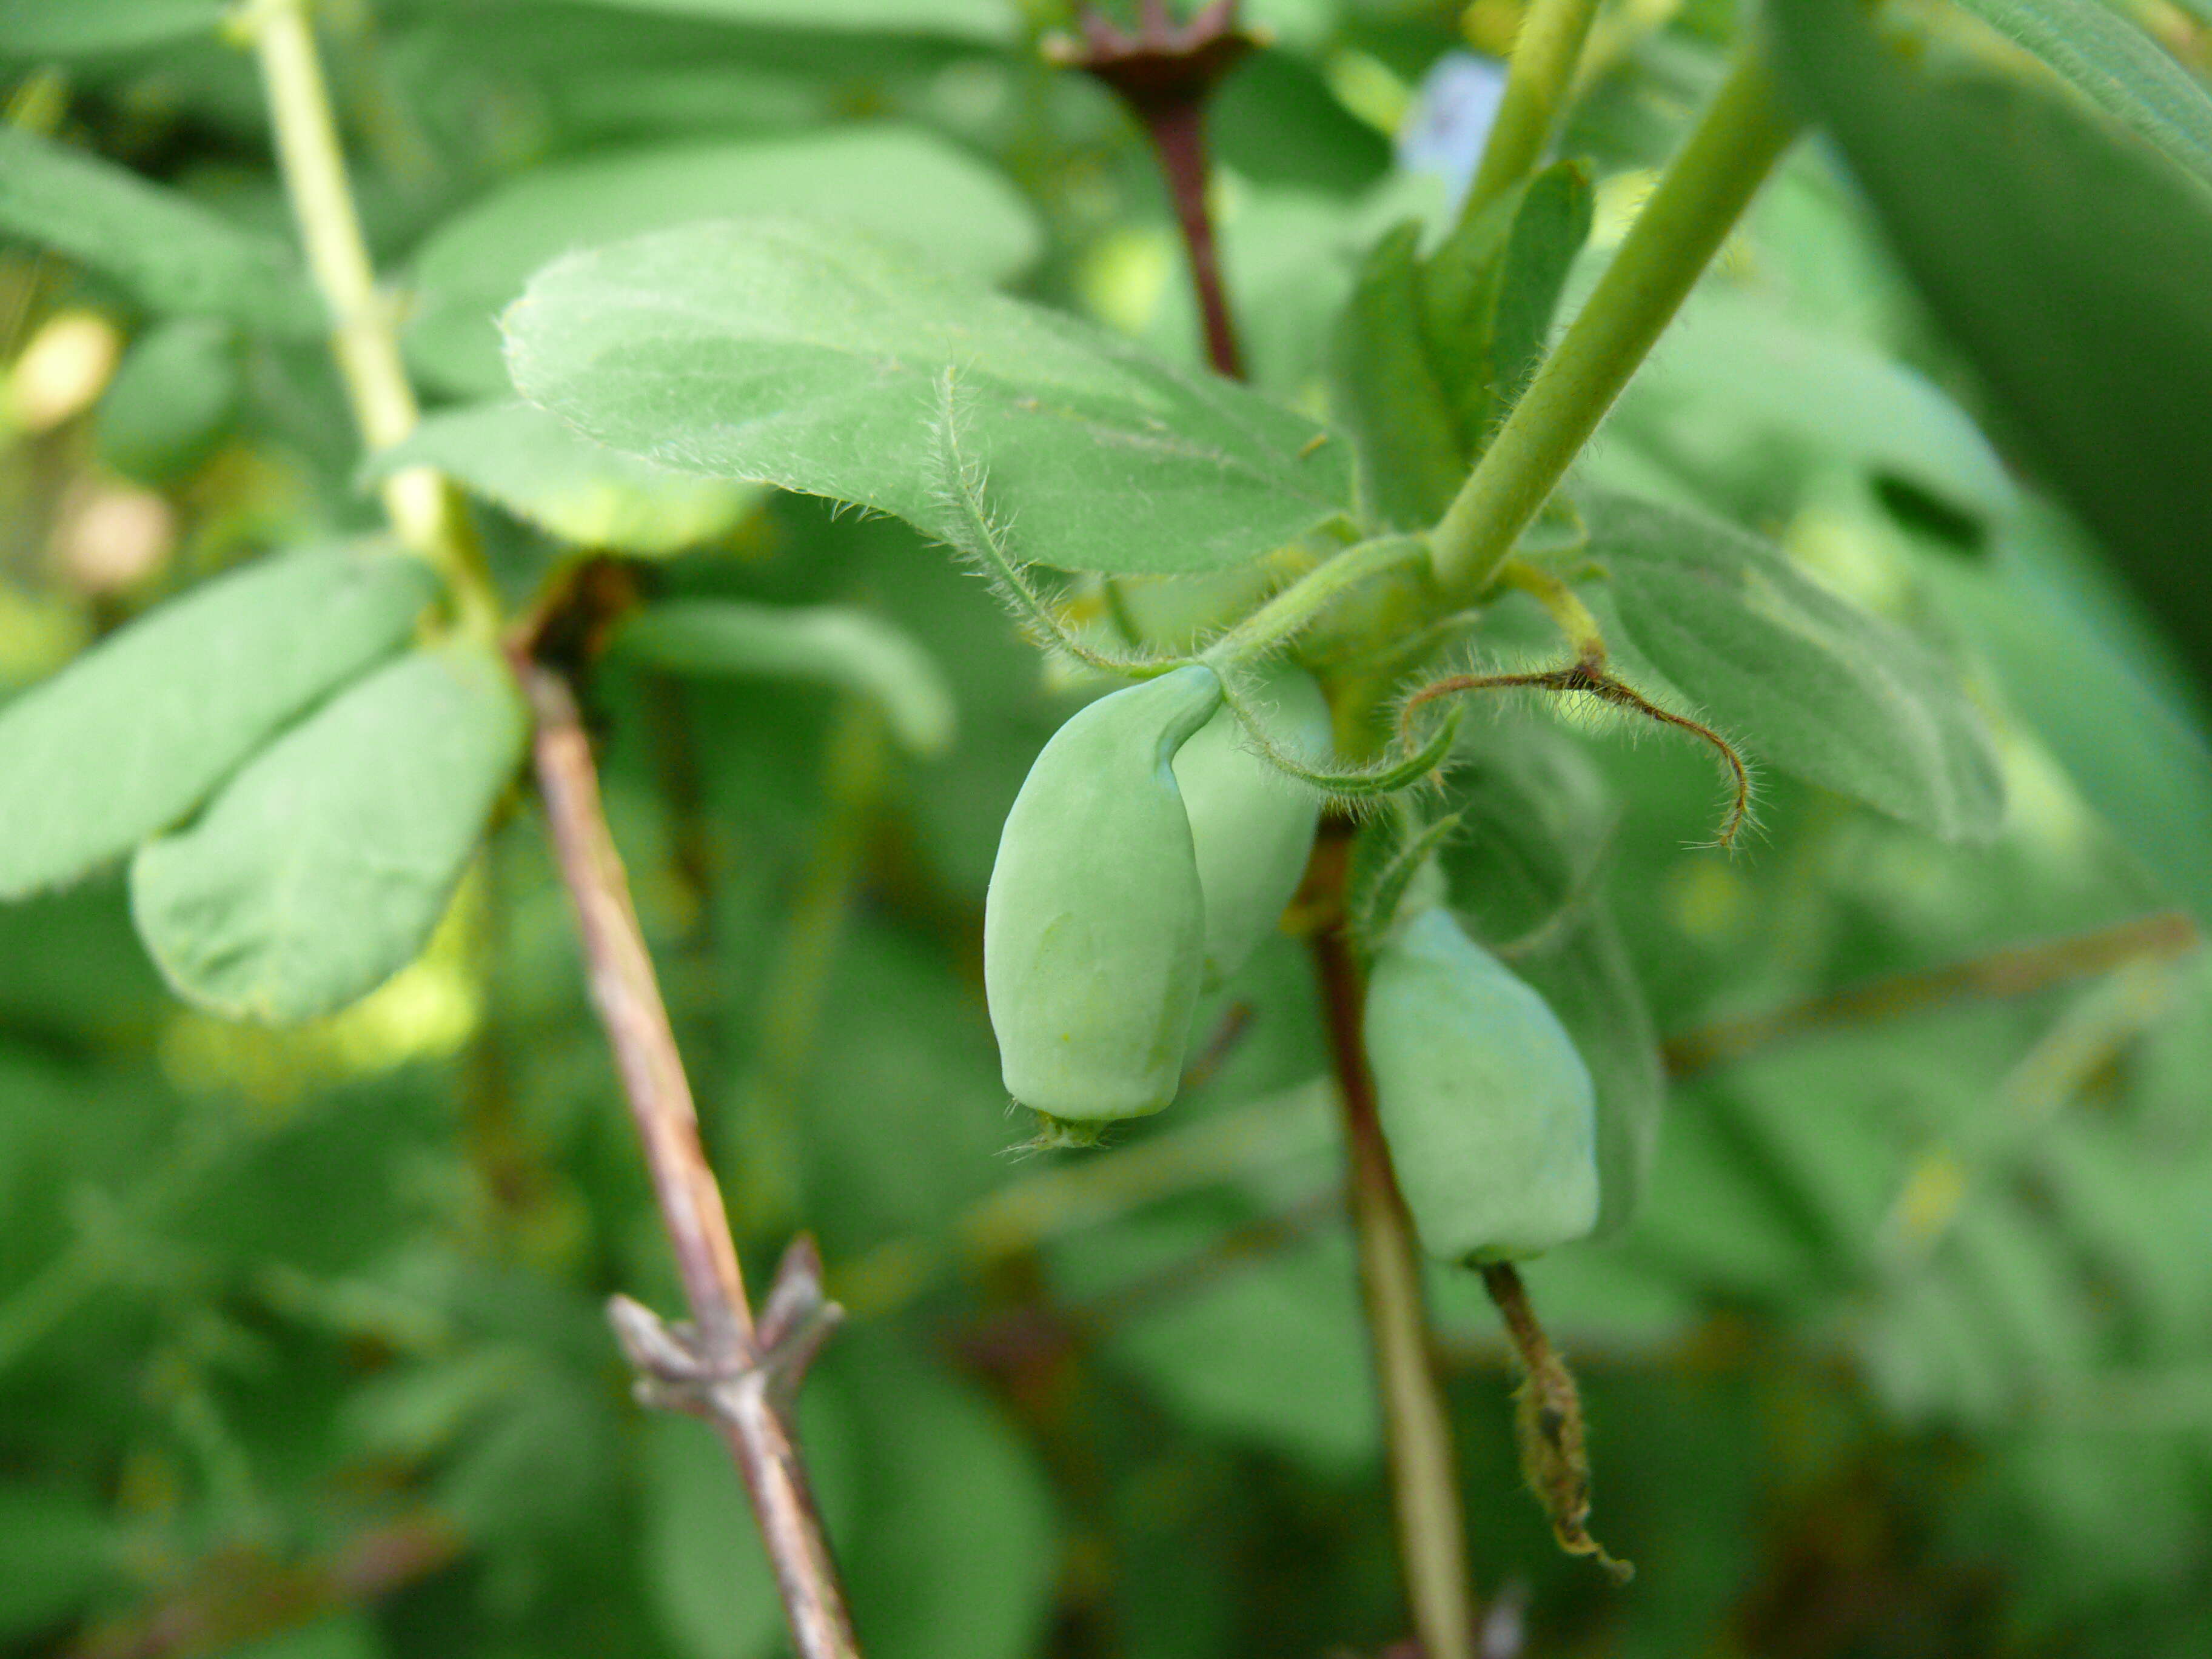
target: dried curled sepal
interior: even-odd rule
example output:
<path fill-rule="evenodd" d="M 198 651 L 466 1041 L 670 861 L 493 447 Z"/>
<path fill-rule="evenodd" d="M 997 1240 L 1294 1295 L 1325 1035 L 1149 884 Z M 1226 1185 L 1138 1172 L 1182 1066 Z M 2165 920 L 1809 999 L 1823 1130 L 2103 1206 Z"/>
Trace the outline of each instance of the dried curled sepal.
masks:
<path fill-rule="evenodd" d="M 1633 1564 L 1612 1557 L 1589 1531 L 1591 1480 L 1584 1418 L 1574 1376 L 1539 1325 L 1516 1269 L 1503 1262 L 1482 1269 L 1486 1288 L 1505 1319 L 1524 1375 L 1515 1397 L 1516 1437 L 1523 1476 L 1547 1514 L 1559 1545 L 1567 1553 L 1593 1558 L 1617 1583 L 1626 1583 L 1634 1574 Z"/>

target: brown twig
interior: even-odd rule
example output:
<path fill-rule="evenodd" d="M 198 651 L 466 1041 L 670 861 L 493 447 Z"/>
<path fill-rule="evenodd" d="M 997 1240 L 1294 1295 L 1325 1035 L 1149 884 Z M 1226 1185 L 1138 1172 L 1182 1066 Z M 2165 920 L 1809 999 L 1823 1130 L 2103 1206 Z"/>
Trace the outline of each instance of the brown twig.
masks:
<path fill-rule="evenodd" d="M 525 659 L 516 664 L 534 712 L 533 761 L 561 872 L 577 911 L 592 1000 L 609 1039 L 638 1130 L 693 1321 L 670 1326 L 638 1304 L 617 1296 L 609 1311 L 626 1352 L 641 1375 L 637 1391 L 644 1402 L 700 1414 L 719 1431 L 746 1485 L 801 1659 L 856 1659 L 859 1653 L 831 1550 L 793 1436 L 788 1406 L 800 1376 L 841 1313 L 823 1294 L 819 1256 L 803 1236 L 787 1249 L 757 1325 L 752 1319 L 723 1201 L 702 1146 L 694 1103 L 602 803 L 593 757 L 570 687 L 557 673 Z"/>
<path fill-rule="evenodd" d="M 1206 106 L 1220 80 L 1261 41 L 1239 27 L 1237 0 L 1215 0 L 1180 27 L 1172 21 L 1164 0 L 1140 0 L 1139 27 L 1132 33 L 1119 29 L 1088 3 L 1078 10 L 1081 40 L 1055 35 L 1046 41 L 1046 52 L 1055 62 L 1088 72 L 1117 92 L 1151 138 L 1185 244 L 1209 362 L 1224 377 L 1243 379 L 1241 352 L 1225 293 L 1207 195 L 1210 167 L 1205 124 Z"/>
<path fill-rule="evenodd" d="M 1410 1218 L 1396 1182 L 1382 1129 L 1363 1040 L 1364 986 L 1343 916 L 1351 826 L 1331 820 L 1317 840 L 1301 907 L 1318 922 L 1311 936 L 1341 1112 L 1347 1162 L 1347 1199 L 1357 1241 L 1363 1295 L 1379 1382 L 1401 1555 L 1415 1630 L 1427 1659 L 1473 1659 L 1477 1611 L 1470 1583 L 1455 1453 L 1423 1304 L 1421 1273 Z"/>
<path fill-rule="evenodd" d="M 1662 1048 L 1668 1074 L 1678 1079 L 1693 1075 L 1771 1044 L 1837 1028 L 1887 1020 L 1969 997 L 2000 999 L 2019 996 L 2136 961 L 2177 958 L 2200 946 L 2203 938 L 2192 919 L 2184 912 L 2167 910 L 2060 939 L 2006 947 L 1950 964 L 1883 978 L 1806 1000 L 1761 1014 L 1723 1021 L 1667 1039 Z"/>

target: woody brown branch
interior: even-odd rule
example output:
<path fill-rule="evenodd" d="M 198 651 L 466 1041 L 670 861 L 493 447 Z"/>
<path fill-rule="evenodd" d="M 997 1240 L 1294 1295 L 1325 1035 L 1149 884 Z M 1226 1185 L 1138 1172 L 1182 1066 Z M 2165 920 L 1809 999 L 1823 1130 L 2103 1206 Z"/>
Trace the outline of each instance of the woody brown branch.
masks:
<path fill-rule="evenodd" d="M 592 1000 L 612 1048 L 692 1317 L 690 1326 L 664 1326 L 635 1304 L 619 1298 L 613 1315 L 649 1399 L 704 1416 L 722 1439 L 747 1488 L 801 1659 L 857 1659 L 859 1652 L 830 1547 L 791 1430 L 787 1396 L 837 1312 L 821 1295 L 819 1259 L 803 1238 L 788 1252 L 759 1328 L 753 1321 L 723 1200 L 702 1146 L 695 1103 L 602 803 L 594 758 L 569 684 L 556 672 L 523 657 L 516 664 L 534 712 L 533 763 L 560 871 L 577 913 Z"/>

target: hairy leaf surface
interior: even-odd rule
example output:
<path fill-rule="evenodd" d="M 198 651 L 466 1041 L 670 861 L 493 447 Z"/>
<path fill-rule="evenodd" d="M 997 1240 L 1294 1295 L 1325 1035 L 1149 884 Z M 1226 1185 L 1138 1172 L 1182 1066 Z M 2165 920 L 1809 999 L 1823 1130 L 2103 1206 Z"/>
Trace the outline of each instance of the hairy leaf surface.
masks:
<path fill-rule="evenodd" d="M 1584 502 L 1591 554 L 1610 574 L 1620 620 L 1639 653 L 1691 699 L 1698 714 L 1765 761 L 1952 840 L 1984 840 L 1995 835 L 2002 815 L 2002 782 L 1988 734 L 1948 666 L 1918 640 L 1820 586 L 1766 544 L 1709 519 L 1622 496 L 1593 496 Z"/>
<path fill-rule="evenodd" d="M 1165 367 L 1104 331 L 917 265 L 894 246 L 863 234 L 785 219 L 702 223 L 569 257 L 543 270 L 504 320 L 517 387 L 603 442 L 702 475 L 753 479 L 880 509 L 949 540 L 973 540 L 966 507 L 984 502 L 1020 556 L 1062 568 L 1135 574 L 1218 569 L 1249 562 L 1347 509 L 1349 454 L 1325 429 L 1224 380 Z"/>

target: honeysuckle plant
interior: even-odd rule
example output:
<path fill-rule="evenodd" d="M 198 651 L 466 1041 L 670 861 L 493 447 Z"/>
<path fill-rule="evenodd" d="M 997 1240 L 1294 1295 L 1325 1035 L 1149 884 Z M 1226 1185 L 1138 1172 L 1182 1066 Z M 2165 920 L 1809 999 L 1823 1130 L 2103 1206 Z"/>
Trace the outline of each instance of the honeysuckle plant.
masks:
<path fill-rule="evenodd" d="M 867 608 L 665 591 L 668 555 L 741 536 L 776 490 L 902 521 L 991 594 L 1044 681 L 1091 696 L 1041 747 L 1004 817 L 975 931 L 1006 1097 L 1030 1116 L 1006 1139 L 1068 1160 L 1114 1158 L 1120 1131 L 1201 1090 L 1253 960 L 1288 937 L 1310 957 L 1310 1021 L 1329 1061 L 1411 1631 L 1429 1659 L 1471 1659 L 1484 1638 L 1424 1275 L 1478 1279 L 1502 1315 L 1520 1370 L 1520 1462 L 1562 1547 L 1627 1573 L 1592 1536 L 1592 1468 L 1577 1384 L 1515 1264 L 1623 1236 L 1655 1179 L 1666 1093 L 1651 997 L 1625 951 L 1606 884 L 1628 824 L 1566 755 L 1660 738 L 1669 778 L 1713 768 L 1705 860 L 1759 846 L 1762 786 L 1784 777 L 1936 841 L 1983 846 L 2005 828 L 2008 766 L 1989 714 L 1940 632 L 1854 600 L 1776 542 L 1772 514 L 1717 510 L 1730 457 L 1698 454 L 1678 410 L 1722 395 L 1870 488 L 1905 533 L 1976 545 L 2036 515 L 2008 462 L 2030 472 L 2151 602 L 2200 677 L 2212 614 L 2194 571 L 2212 453 L 2212 100 L 2187 60 L 2083 0 L 1978 0 L 1961 9 L 1775 0 L 1705 33 L 1686 122 L 1640 191 L 1589 154 L 1587 116 L 1640 23 L 1582 0 L 1524 7 L 1498 108 L 1461 198 L 1370 215 L 1321 305 L 1279 319 L 1246 310 L 1209 161 L 1211 100 L 1271 35 L 1224 0 L 1194 15 L 1028 16 L 1010 52 L 1030 77 L 1087 75 L 1120 100 L 1151 141 L 1192 282 L 1192 339 L 1155 342 L 1006 288 L 1036 253 L 1032 214 L 963 149 L 883 125 L 746 150 L 569 164 L 464 214 L 418 248 L 404 304 L 373 270 L 306 0 L 241 0 L 220 24 L 254 58 L 301 252 L 20 121 L 0 136 L 0 228 L 98 271 L 154 319 L 109 395 L 118 447 L 155 470 L 199 443 L 174 389 L 223 372 L 246 337 L 292 352 L 326 335 L 385 522 L 245 562 L 150 610 L 0 708 L 0 895 L 22 899 L 127 860 L 131 921 L 173 992 L 225 1020 L 299 1024 L 349 1008 L 421 957 L 498 824 L 535 790 L 689 1305 L 680 1323 L 617 1295 L 612 1316 L 643 1400 L 707 1419 L 741 1471 L 798 1652 L 860 1651 L 793 1414 L 803 1377 L 839 1316 L 804 1235 L 753 1309 L 739 1248 L 802 1224 L 776 1044 L 823 1018 L 808 979 L 763 1022 L 763 1067 L 736 1120 L 733 1231 L 604 805 L 586 707 L 605 669 L 831 687 L 846 722 L 825 744 L 832 799 L 863 800 L 889 744 L 927 760 L 959 742 L 940 641 Z M 1885 230 L 1898 266 L 1983 392 L 2006 460 L 1931 383 L 1832 344 L 1715 280 L 1762 188 L 1807 137 Z M 2054 709 L 2045 738 L 2176 899 L 2204 902 L 2202 845 L 2144 805 Z M 216 6 L 30 5 L 0 47 L 66 58 L 210 25 Z M 955 37 L 986 25 L 967 5 L 933 21 Z M 852 823 L 821 879 L 849 881 Z"/>

